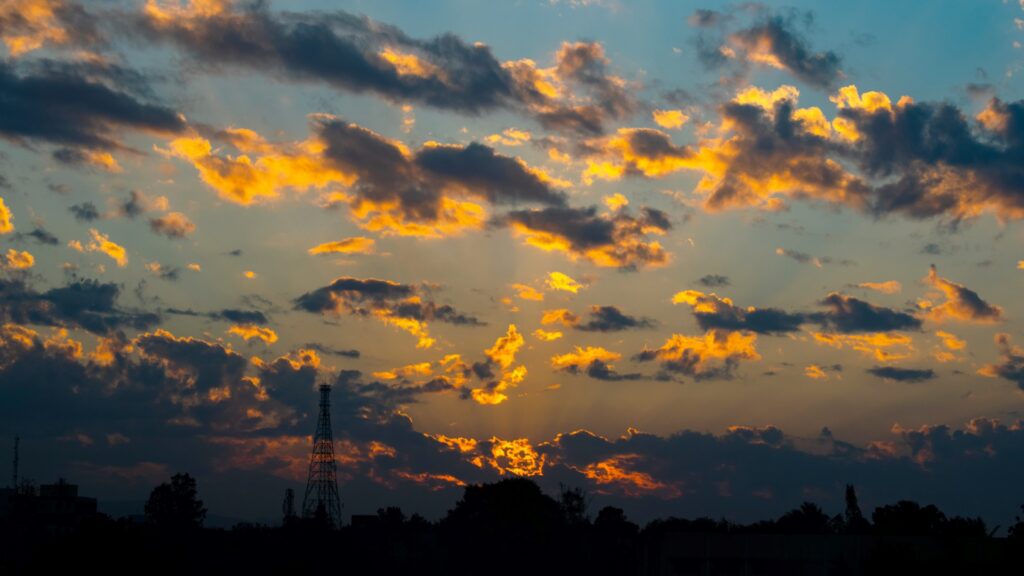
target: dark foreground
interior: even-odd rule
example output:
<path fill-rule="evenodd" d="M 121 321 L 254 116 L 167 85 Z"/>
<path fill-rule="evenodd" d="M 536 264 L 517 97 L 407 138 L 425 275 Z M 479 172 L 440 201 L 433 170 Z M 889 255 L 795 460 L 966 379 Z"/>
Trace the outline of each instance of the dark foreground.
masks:
<path fill-rule="evenodd" d="M 993 537 L 980 519 L 948 517 L 934 507 L 904 501 L 876 509 L 869 520 L 861 514 L 852 489 L 848 489 L 846 513 L 830 517 L 810 502 L 774 520 L 744 525 L 709 519 L 668 519 L 653 521 L 641 530 L 618 508 L 606 507 L 592 517 L 587 514 L 586 495 L 577 490 L 565 490 L 558 499 L 546 495 L 530 480 L 514 479 L 467 488 L 463 497 L 441 522 L 431 523 L 415 515 L 409 518 L 396 508 L 382 509 L 376 516 L 358 516 L 341 529 L 330 529 L 323 519 L 285 518 L 281 527 L 239 525 L 228 531 L 201 528 L 203 510 L 197 506 L 147 508 L 147 518 L 113 520 L 97 513 L 85 517 L 44 515 L 28 510 L 8 516 L 0 540 L 0 574 L 72 574 L 95 570 L 102 574 L 589 574 L 759 575 L 1024 574 L 1024 522 L 1011 527 L 1010 537 Z"/>

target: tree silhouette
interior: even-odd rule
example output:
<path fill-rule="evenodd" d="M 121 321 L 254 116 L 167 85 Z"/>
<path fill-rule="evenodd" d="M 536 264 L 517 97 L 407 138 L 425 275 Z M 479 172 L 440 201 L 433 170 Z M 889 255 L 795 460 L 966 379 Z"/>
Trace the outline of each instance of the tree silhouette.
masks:
<path fill-rule="evenodd" d="M 858 498 L 854 486 L 848 484 L 846 487 L 845 496 L 846 506 L 843 518 L 845 532 L 853 534 L 862 534 L 867 533 L 870 529 L 870 524 L 863 515 L 858 502 Z"/>
<path fill-rule="evenodd" d="M 177 530 L 200 528 L 205 518 L 207 510 L 203 507 L 203 502 L 197 498 L 196 480 L 186 473 L 179 473 L 172 476 L 170 483 L 162 483 L 153 489 L 145 506 L 145 515 L 150 522 L 162 528 Z"/>

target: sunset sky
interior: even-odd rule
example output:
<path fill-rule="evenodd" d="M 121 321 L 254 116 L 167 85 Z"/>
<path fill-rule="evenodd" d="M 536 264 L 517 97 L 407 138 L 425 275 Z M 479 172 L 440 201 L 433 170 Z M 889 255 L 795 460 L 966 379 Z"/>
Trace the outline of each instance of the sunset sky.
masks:
<path fill-rule="evenodd" d="M 345 516 L 395 504 L 435 519 L 458 498 L 464 485 L 521 473 L 553 492 L 561 485 L 585 487 L 596 505 L 616 504 L 638 521 L 668 515 L 763 519 L 813 499 L 831 514 L 841 511 L 844 484 L 856 484 L 866 510 L 906 497 L 1006 526 L 1024 500 L 1024 53 L 1024 0 L 756 4 L 591 0 L 448 1 L 0 0 L 0 472 L 9 475 L 8 447 L 21 435 L 21 474 L 43 484 L 64 476 L 103 502 L 140 502 L 173 472 L 191 472 L 212 515 L 276 521 L 285 487 L 303 493 L 320 383 L 332 383 L 334 430 Z"/>

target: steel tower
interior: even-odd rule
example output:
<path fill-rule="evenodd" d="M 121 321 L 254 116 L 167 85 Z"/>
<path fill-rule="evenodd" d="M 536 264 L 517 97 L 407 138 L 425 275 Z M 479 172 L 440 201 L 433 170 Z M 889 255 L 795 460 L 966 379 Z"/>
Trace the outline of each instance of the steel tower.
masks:
<path fill-rule="evenodd" d="M 337 483 L 330 410 L 330 397 L 331 385 L 324 384 L 319 387 L 320 392 L 319 417 L 309 465 L 308 478 L 303 503 L 303 516 L 307 518 L 324 517 L 330 526 L 337 527 L 341 525 L 341 505 Z"/>

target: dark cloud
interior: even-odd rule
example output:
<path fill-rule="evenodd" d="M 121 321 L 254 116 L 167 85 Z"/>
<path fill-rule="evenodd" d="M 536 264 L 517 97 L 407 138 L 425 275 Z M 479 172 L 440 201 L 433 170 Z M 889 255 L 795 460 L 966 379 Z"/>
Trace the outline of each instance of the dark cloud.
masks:
<path fill-rule="evenodd" d="M 394 209 L 402 220 L 417 223 L 436 223 L 446 218 L 444 198 L 467 196 L 497 204 L 537 203 L 554 206 L 565 205 L 565 195 L 552 189 L 549 183 L 519 160 L 498 154 L 491 148 L 475 143 L 464 146 L 423 146 L 410 159 L 398 144 L 360 126 L 333 117 L 314 121 L 313 129 L 327 145 L 323 153 L 326 161 L 347 173 L 357 175 L 358 183 L 353 187 L 356 197 L 349 202 L 355 211 L 361 208 L 380 209 L 395 205 Z"/>
<path fill-rule="evenodd" d="M 731 300 L 713 294 L 705 294 L 695 291 L 685 291 L 676 295 L 674 302 L 682 302 L 691 306 L 694 317 L 702 329 L 744 330 L 764 334 L 779 334 L 798 331 L 802 325 L 810 321 L 808 314 L 787 312 L 774 308 L 742 308 L 734 305 Z"/>
<path fill-rule="evenodd" d="M 115 283 L 101 283 L 95 280 L 75 280 L 64 286 L 39 293 L 20 280 L 0 280 L 0 317 L 5 322 L 40 325 L 77 327 L 99 334 L 104 334 L 124 328 L 145 329 L 159 322 L 159 316 L 152 313 L 126 311 L 117 307 L 116 302 L 121 288 Z"/>
<path fill-rule="evenodd" d="M 767 16 L 751 26 L 737 31 L 730 37 L 746 51 L 748 60 L 753 56 L 764 56 L 760 51 L 767 51 L 767 55 L 774 57 L 781 66 L 799 79 L 814 87 L 825 89 L 833 87 L 844 76 L 840 70 L 841 58 L 835 52 L 829 51 L 814 52 L 809 43 L 797 30 L 796 26 L 800 20 L 809 21 L 812 15 L 808 12 L 804 14 L 774 15 Z"/>
<path fill-rule="evenodd" d="M 655 323 L 652 319 L 635 317 L 624 314 L 617 306 L 592 306 L 589 312 L 589 319 L 585 322 L 574 324 L 574 328 L 581 331 L 602 332 L 614 332 L 636 328 L 640 329 L 654 327 Z"/>
<path fill-rule="evenodd" d="M 343 357 L 357 359 L 361 357 L 360 351 L 355 349 L 340 349 L 331 347 L 318 343 L 313 342 L 304 344 L 303 347 L 327 354 Z"/>
<path fill-rule="evenodd" d="M 923 320 L 907 313 L 874 305 L 854 297 L 832 292 L 819 303 L 830 309 L 826 313 L 812 315 L 812 318 L 827 328 L 843 333 L 874 332 L 897 330 L 919 330 Z"/>
<path fill-rule="evenodd" d="M 253 324 L 264 325 L 270 322 L 263 312 L 255 310 L 226 309 L 208 312 L 200 312 L 189 309 L 185 309 L 169 308 L 164 311 L 169 314 L 211 318 L 209 319 L 221 320 L 237 324 Z"/>
<path fill-rule="evenodd" d="M 75 219 L 81 222 L 91 222 L 100 218 L 101 215 L 97 207 L 91 202 L 84 202 L 84 203 L 73 205 L 69 207 L 69 211 L 74 215 Z"/>
<path fill-rule="evenodd" d="M 730 280 L 727 276 L 715 274 L 710 274 L 704 276 L 697 280 L 698 283 L 706 287 L 721 287 L 730 286 Z"/>
<path fill-rule="evenodd" d="M 934 379 L 937 374 L 931 369 L 916 369 L 902 368 L 890 366 L 876 366 L 866 370 L 866 372 L 882 379 L 900 382 L 907 382 L 914 383 Z"/>
<path fill-rule="evenodd" d="M 1000 352 L 1000 363 L 987 365 L 982 368 L 979 373 L 992 377 L 999 377 L 1017 384 L 1020 389 L 1024 391 L 1024 350 L 1011 344 L 1010 334 L 1000 333 L 995 336 L 995 340 Z"/>
<path fill-rule="evenodd" d="M 0 62 L 0 137 L 22 144 L 39 141 L 62 145 L 73 155 L 81 154 L 81 149 L 115 149 L 124 147 L 116 137 L 123 130 L 140 130 L 164 133 L 179 132 L 185 128 L 185 121 L 173 110 L 159 104 L 143 101 L 125 90 L 124 86 L 110 85 L 94 78 L 85 76 L 70 67 L 39 67 L 25 71 L 18 70 L 9 62 Z"/>
<path fill-rule="evenodd" d="M 593 360 L 590 364 L 585 367 L 585 374 L 589 377 L 600 380 L 611 381 L 624 381 L 637 380 L 643 378 L 643 375 L 639 373 L 631 373 L 623 374 L 617 372 L 606 363 L 600 360 Z M 575 373 L 574 369 L 569 371 Z"/>
<path fill-rule="evenodd" d="M 39 244 L 54 246 L 60 243 L 57 236 L 46 230 L 38 226 L 29 232 L 25 233 L 19 232 L 15 234 L 15 239 L 19 241 L 30 239 Z"/>
<path fill-rule="evenodd" d="M 244 68 L 292 81 L 318 82 L 346 92 L 377 94 L 391 101 L 415 103 L 472 115 L 501 110 L 527 112 L 548 128 L 598 134 L 607 120 L 622 118 L 637 108 L 630 91 L 607 71 L 608 62 L 600 45 L 582 42 L 563 45 L 556 55 L 556 70 L 560 79 L 574 88 L 574 99 L 556 97 L 538 88 L 540 73 L 532 62 L 503 63 L 496 59 L 488 45 L 467 42 L 449 32 L 426 40 L 412 38 L 396 27 L 338 10 L 314 13 L 273 13 L 262 3 L 254 3 L 205 14 L 180 15 L 156 19 L 143 14 L 123 14 L 119 20 L 125 33 L 141 39 L 169 42 L 188 54 L 204 69 Z M 585 93 L 588 97 L 586 103 L 576 103 Z"/>
<path fill-rule="evenodd" d="M 509 157 L 496 154 L 492 148 L 476 143 L 463 147 L 440 146 L 424 148 L 417 155 L 415 161 L 427 173 L 476 191 L 494 204 L 514 204 L 536 202 L 552 205 L 565 204 L 565 196 L 554 192 L 536 175 L 525 170 L 521 162 Z"/>
<path fill-rule="evenodd" d="M 854 297 L 834 292 L 826 296 L 819 304 L 828 308 L 826 312 L 790 312 L 775 308 L 738 307 L 731 300 L 712 294 L 705 294 L 695 291 L 685 291 L 676 295 L 673 302 L 690 304 L 694 316 L 701 328 L 706 330 L 715 329 L 748 331 L 763 334 L 781 334 L 799 331 L 804 324 L 818 324 L 827 330 L 844 333 L 879 332 L 898 330 L 919 330 L 923 320 L 910 314 L 872 304 Z"/>
<path fill-rule="evenodd" d="M 347 314 L 362 317 L 374 317 L 387 324 L 394 325 L 419 338 L 419 347 L 430 347 L 435 342 L 427 333 L 427 322 L 436 321 L 465 326 L 483 326 L 487 324 L 473 316 L 462 313 L 450 305 L 437 303 L 422 296 L 420 287 L 383 280 L 340 277 L 330 284 L 299 296 L 293 301 L 295 309 L 317 314 Z"/>
<path fill-rule="evenodd" d="M 533 239 L 540 245 L 564 251 L 574 258 L 583 256 L 599 265 L 617 267 L 627 270 L 635 270 L 641 267 L 662 265 L 668 262 L 669 256 L 658 242 L 648 240 L 649 234 L 663 234 L 672 228 L 667 214 L 652 208 L 642 207 L 639 216 L 634 217 L 626 210 L 620 210 L 612 214 L 598 214 L 596 207 L 583 208 L 554 207 L 538 210 L 513 211 L 496 221 L 497 224 L 511 225 L 515 231 L 526 236 L 527 243 L 533 243 Z M 552 242 L 551 237 L 558 239 Z"/>

